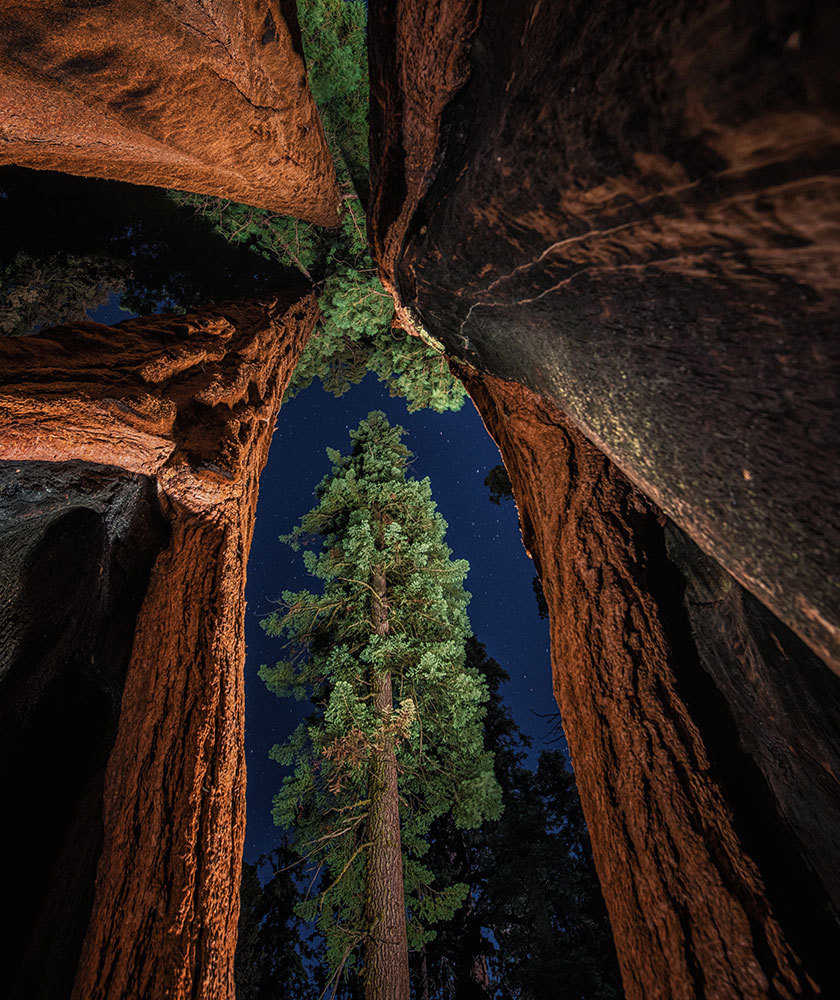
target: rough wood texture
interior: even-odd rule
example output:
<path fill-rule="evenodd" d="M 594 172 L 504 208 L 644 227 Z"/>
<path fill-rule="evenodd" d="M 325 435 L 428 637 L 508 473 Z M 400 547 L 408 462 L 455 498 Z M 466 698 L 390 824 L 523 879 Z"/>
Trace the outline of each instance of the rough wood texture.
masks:
<path fill-rule="evenodd" d="M 318 314 L 314 296 L 298 293 L 267 303 L 232 303 L 181 317 L 150 317 L 108 328 L 88 323 L 0 343 L 0 457 L 17 462 L 93 461 L 152 478 L 172 536 L 154 564 L 137 620 L 114 748 L 107 765 L 104 790 L 104 841 L 98 867 L 95 899 L 72 995 L 80 1000 L 121 997 L 221 998 L 233 996 L 233 956 L 238 908 L 237 886 L 245 825 L 243 736 L 244 582 L 258 487 L 283 389 Z"/>
<path fill-rule="evenodd" d="M 394 734 L 387 731 L 393 712 L 392 678 L 390 673 L 372 667 L 370 682 L 373 708 L 382 730 L 381 745 L 374 749 L 369 767 L 369 802 L 365 836 L 368 843 L 365 873 L 365 904 L 367 935 L 364 946 L 364 984 L 365 1000 L 410 1000 L 410 988 L 398 779 L 398 769 Z M 371 572 L 371 617 L 375 633 L 383 637 L 389 634 L 389 606 L 384 566 L 374 566 Z M 382 529 L 380 525 L 378 547 L 382 549 Z"/>
<path fill-rule="evenodd" d="M 840 712 L 840 685 L 835 677 L 777 622 L 773 627 L 791 651 L 797 646 L 820 672 L 825 714 L 804 698 L 800 705 L 812 731 L 797 738 L 793 689 L 787 689 L 787 713 L 775 718 L 786 681 L 778 688 L 747 633 L 747 655 L 755 658 L 751 672 L 742 661 L 743 647 L 716 665 L 712 681 L 680 609 L 681 589 L 670 575 L 660 517 L 617 469 L 555 407 L 518 384 L 466 373 L 466 386 L 502 452 L 515 491 L 525 543 L 539 570 L 550 611 L 554 683 L 629 998 L 786 998 L 837 994 L 838 909 L 832 910 L 824 869 L 816 879 L 807 856 L 835 837 L 840 802 L 830 769 L 839 755 L 834 724 Z M 788 769 L 787 782 L 806 797 L 813 791 L 831 804 L 829 814 L 794 809 L 777 776 Z M 733 712 L 728 702 L 735 689 L 751 685 Z M 809 824 L 821 826 L 821 843 L 808 845 Z M 715 624 L 699 636 L 727 642 Z M 730 605 L 698 610 L 728 616 Z M 785 666 L 789 675 L 803 677 L 793 661 Z M 822 855 L 819 863 L 830 868 L 836 859 Z M 701 582 L 694 572 L 694 601 Z M 767 767 L 777 774 L 768 788 Z M 816 750 L 816 761 L 802 750 Z"/>
<path fill-rule="evenodd" d="M 151 567 L 168 538 L 168 525 L 160 513 L 154 479 L 84 462 L 0 462 L 0 797 L 15 820 L 0 827 L 0 862 L 7 927 L 0 939 L 0 978 L 6 1000 L 69 997 L 93 901 L 96 871 L 102 844 L 102 797 L 105 767 L 116 736 L 122 693 L 137 615 L 148 586 Z"/>
<path fill-rule="evenodd" d="M 728 0 L 571 3 L 447 0 L 392 3 L 371 3 L 372 157 L 371 233 L 385 282 L 396 292 L 407 325 L 411 314 L 455 356 L 489 373 L 522 382 L 553 401 L 694 539 L 812 646 L 819 656 L 840 670 L 840 540 L 837 387 L 840 380 L 840 178 L 840 65 L 834 55 L 840 8 L 830 1 L 743 6 Z"/>
<path fill-rule="evenodd" d="M 836 920 L 840 920 L 840 680 L 759 602 L 672 524 L 666 526 L 664 539 L 668 562 L 680 572 L 667 580 L 667 593 L 681 597 L 689 632 L 698 659 L 724 701 L 741 749 L 754 763 L 791 837 L 777 830 L 773 836 L 780 842 L 778 864 L 791 867 L 789 896 L 816 911 L 827 904 L 815 901 L 808 885 L 813 882 L 792 861 L 800 855 L 822 889 Z M 740 788 L 736 798 L 758 813 L 749 788 Z M 680 609 L 672 604 L 667 611 L 672 619 L 680 616 Z M 769 824 L 763 838 L 770 843 Z"/>
<path fill-rule="evenodd" d="M 210 4 L 187 0 L 28 0 L 27 4 L 0 0 L 0 162 L 206 193 L 294 215 L 327 226 L 336 225 L 339 198 L 334 168 L 306 78 L 295 5 L 284 0 L 224 0 Z"/>

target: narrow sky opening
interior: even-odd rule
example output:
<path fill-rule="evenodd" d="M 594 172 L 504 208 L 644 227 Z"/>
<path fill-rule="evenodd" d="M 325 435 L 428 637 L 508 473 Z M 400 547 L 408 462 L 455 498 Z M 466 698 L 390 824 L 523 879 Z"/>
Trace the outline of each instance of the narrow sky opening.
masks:
<path fill-rule="evenodd" d="M 372 374 L 338 400 L 321 390 L 317 384 L 283 405 L 260 487 L 254 537 L 249 560 L 246 593 L 246 683 L 247 825 L 245 859 L 252 863 L 276 845 L 279 833 L 271 819 L 271 800 L 282 782 L 283 770 L 267 756 L 273 743 L 283 742 L 309 710 L 308 703 L 276 698 L 256 675 L 261 663 L 273 663 L 283 656 L 282 641 L 265 635 L 258 622 L 272 611 L 283 590 L 317 586 L 304 569 L 301 555 L 279 541 L 315 503 L 313 489 L 330 468 L 325 449 L 330 446 L 346 453 L 350 446 L 348 433 L 373 409 L 384 410 L 390 421 L 406 428 L 405 442 L 415 456 L 410 469 L 415 478 L 430 477 L 434 499 L 448 524 L 447 541 L 456 558 L 466 558 L 471 565 L 466 587 L 473 596 L 468 609 L 473 632 L 512 677 L 501 690 L 521 730 L 533 738 L 532 763 L 549 735 L 550 722 L 538 716 L 557 712 L 552 693 L 548 622 L 540 619 L 532 586 L 534 568 L 522 545 L 514 504 L 492 505 L 483 478 L 500 460 L 498 451 L 469 399 L 459 413 L 408 412 L 402 399 L 393 399 Z"/>

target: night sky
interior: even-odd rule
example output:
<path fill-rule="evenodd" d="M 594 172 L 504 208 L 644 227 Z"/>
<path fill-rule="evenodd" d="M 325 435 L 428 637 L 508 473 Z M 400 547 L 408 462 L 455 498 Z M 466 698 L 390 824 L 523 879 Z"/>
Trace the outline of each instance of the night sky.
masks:
<path fill-rule="evenodd" d="M 430 477 L 435 501 L 448 524 L 447 541 L 455 558 L 467 558 L 471 568 L 465 585 L 472 596 L 468 611 L 474 633 L 512 678 L 501 690 L 519 727 L 533 739 L 532 764 L 550 733 L 550 721 L 538 717 L 557 711 L 551 688 L 548 622 L 539 618 L 532 586 L 534 568 L 522 545 L 514 503 L 491 504 L 484 478 L 501 457 L 469 399 L 459 413 L 408 412 L 402 399 L 393 399 L 372 374 L 338 400 L 322 390 L 319 383 L 283 405 L 262 478 L 246 586 L 246 749 L 248 773 L 245 861 L 253 862 L 276 845 L 279 832 L 271 819 L 271 800 L 281 784 L 284 770 L 267 756 L 273 743 L 282 742 L 310 709 L 308 703 L 278 698 L 267 690 L 257 675 L 260 665 L 283 658 L 283 641 L 265 635 L 258 621 L 272 611 L 282 591 L 320 586 L 304 571 L 302 556 L 278 541 L 315 503 L 313 489 L 330 468 L 326 447 L 349 451 L 349 432 L 373 409 L 383 410 L 391 422 L 401 424 L 407 431 L 404 440 L 415 456 L 410 469 L 415 478 Z M 90 317 L 110 325 L 133 315 L 120 309 L 117 296 Z"/>
<path fill-rule="evenodd" d="M 266 636 L 259 624 L 284 589 L 317 588 L 321 583 L 310 578 L 303 568 L 302 555 L 276 540 L 291 529 L 316 502 L 312 490 L 331 467 L 324 450 L 329 446 L 346 453 L 350 446 L 348 434 L 373 409 L 383 410 L 391 422 L 401 424 L 407 431 L 404 441 L 415 455 L 410 474 L 431 479 L 433 496 L 449 527 L 446 538 L 455 558 L 467 558 L 471 568 L 465 586 L 473 596 L 468 610 L 474 633 L 512 677 L 502 691 L 520 728 L 534 738 L 534 751 L 540 750 L 550 723 L 533 715 L 556 711 L 551 688 L 548 623 L 540 619 L 532 587 L 534 567 L 522 546 L 514 503 L 492 504 L 483 481 L 489 469 L 501 461 L 497 450 L 469 399 L 459 413 L 407 412 L 403 400 L 390 398 L 386 388 L 372 376 L 337 400 L 315 385 L 282 407 L 266 467 L 261 479 L 255 531 L 248 567 L 246 629 L 246 749 L 248 770 L 246 860 L 252 861 L 275 846 L 278 833 L 270 817 L 271 801 L 282 781 L 284 770 L 267 756 L 272 744 L 282 742 L 308 710 L 308 704 L 271 695 L 256 674 L 261 663 L 273 663 L 283 656 L 282 640 Z"/>

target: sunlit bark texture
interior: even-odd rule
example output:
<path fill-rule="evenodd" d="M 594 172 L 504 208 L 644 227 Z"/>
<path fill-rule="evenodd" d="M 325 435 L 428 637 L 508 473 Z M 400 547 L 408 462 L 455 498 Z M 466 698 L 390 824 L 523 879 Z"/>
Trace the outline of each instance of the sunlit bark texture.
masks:
<path fill-rule="evenodd" d="M 315 321 L 317 306 L 309 293 L 291 293 L 268 302 L 231 303 L 187 315 L 138 318 L 113 328 L 87 323 L 0 342 L 0 524 L 3 536 L 4 619 L 0 646 L 4 803 L 18 818 L 13 854 L 3 851 L 8 912 L 22 914 L 3 950 L 5 994 L 20 998 L 71 994 L 79 1000 L 122 997 L 230 997 L 244 822 L 243 693 L 245 565 L 252 534 L 257 488 L 284 387 Z"/>
<path fill-rule="evenodd" d="M 0 162 L 211 194 L 297 216 L 327 226 L 337 223 L 338 195 L 335 173 L 316 108 L 307 84 L 295 6 L 281 0 L 223 0 L 211 4 L 174 0 L 29 0 L 25 3 L 0 2 Z"/>

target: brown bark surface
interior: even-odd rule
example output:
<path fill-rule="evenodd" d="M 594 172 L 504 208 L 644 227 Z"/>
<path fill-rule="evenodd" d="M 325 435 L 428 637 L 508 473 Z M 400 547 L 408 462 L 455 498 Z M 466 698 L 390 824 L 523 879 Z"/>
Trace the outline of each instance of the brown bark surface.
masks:
<path fill-rule="evenodd" d="M 394 736 L 388 731 L 393 707 L 391 673 L 373 668 L 371 679 L 371 690 L 374 709 L 381 726 L 381 743 L 372 752 L 369 788 L 369 806 L 366 838 L 369 843 L 365 875 L 367 936 L 365 946 L 364 986 L 366 1000 L 408 1000 L 410 993 L 407 937 L 399 806 L 398 778 Z M 372 600 L 372 619 L 376 634 L 382 636 L 389 634 L 386 577 L 383 567 L 375 567 L 371 578 Z"/>
<path fill-rule="evenodd" d="M 747 9 L 731 0 L 553 3 L 524 0 L 434 0 L 395 4 L 380 0 L 370 6 L 372 108 L 370 229 L 379 265 L 405 325 L 422 324 L 454 357 L 490 374 L 525 384 L 554 403 L 684 530 L 811 646 L 840 672 L 838 392 L 840 381 L 840 209 L 837 33 L 840 8 L 830 0 L 804 5 L 792 0 Z"/>
<path fill-rule="evenodd" d="M 266 303 L 231 303 L 185 316 L 136 319 L 112 328 L 86 323 L 0 343 L 0 457 L 17 462 L 92 461 L 154 478 L 161 510 L 170 524 L 170 540 L 157 557 L 137 619 L 114 748 L 108 761 L 104 789 L 104 842 L 99 860 L 94 902 L 72 995 L 80 1000 L 123 997 L 221 998 L 233 996 L 233 959 L 238 911 L 238 882 L 245 823 L 243 727 L 244 583 L 258 487 L 282 393 L 317 315 L 314 297 L 297 293 Z"/>
<path fill-rule="evenodd" d="M 0 162 L 211 194 L 297 216 L 328 227 L 336 223 L 339 199 L 334 168 L 314 101 L 308 88 L 295 6 L 279 0 L 223 0 L 209 4 L 188 0 L 133 0 L 61 3 L 57 0 L 31 0 L 23 4 L 2 0 L 0 14 Z"/>
<path fill-rule="evenodd" d="M 73 462 L 0 462 L 0 798 L 16 819 L 0 827 L 0 874 L 5 912 L 11 916 L 0 940 L 0 976 L 5 1000 L 69 997 L 93 901 L 96 870 L 101 849 L 104 773 L 119 723 L 120 705 L 136 621 L 155 560 L 169 540 L 169 526 L 159 509 L 155 480 L 107 466 Z"/>
<path fill-rule="evenodd" d="M 521 386 L 469 372 L 464 381 L 499 448 L 513 483 L 525 544 L 537 564 L 550 611 L 554 684 L 629 998 L 752 998 L 832 995 L 838 984 L 827 955 L 836 954 L 840 933 L 830 916 L 817 935 L 806 878 L 783 884 L 783 867 L 808 872 L 800 854 L 775 843 L 778 805 L 767 808 L 755 790 L 762 787 L 761 775 L 748 771 L 755 796 L 744 782 L 741 799 L 735 792 L 735 772 L 743 763 L 735 741 L 721 749 L 722 730 L 732 729 L 729 716 L 696 678 L 693 664 L 674 647 L 675 623 L 653 591 L 657 589 L 652 541 L 662 532 L 655 513 L 617 468 L 555 408 Z M 754 717 L 750 724 L 760 731 L 763 719 Z"/>

